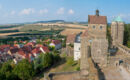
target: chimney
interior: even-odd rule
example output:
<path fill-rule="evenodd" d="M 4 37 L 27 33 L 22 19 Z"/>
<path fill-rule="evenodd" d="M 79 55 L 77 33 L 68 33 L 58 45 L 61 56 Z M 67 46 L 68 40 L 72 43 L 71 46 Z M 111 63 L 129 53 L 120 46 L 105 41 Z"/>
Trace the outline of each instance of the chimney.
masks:
<path fill-rule="evenodd" d="M 99 16 L 99 10 L 97 8 L 96 12 L 96 16 Z"/>

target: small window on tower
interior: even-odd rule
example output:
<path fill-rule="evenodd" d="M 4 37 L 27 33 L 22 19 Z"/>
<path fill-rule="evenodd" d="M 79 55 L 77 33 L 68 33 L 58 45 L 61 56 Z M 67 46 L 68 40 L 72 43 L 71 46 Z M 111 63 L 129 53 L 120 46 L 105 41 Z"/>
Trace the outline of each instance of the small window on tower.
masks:
<path fill-rule="evenodd" d="M 95 26 L 92 27 L 95 29 Z"/>
<path fill-rule="evenodd" d="M 102 26 L 100 26 L 100 29 L 102 29 Z"/>

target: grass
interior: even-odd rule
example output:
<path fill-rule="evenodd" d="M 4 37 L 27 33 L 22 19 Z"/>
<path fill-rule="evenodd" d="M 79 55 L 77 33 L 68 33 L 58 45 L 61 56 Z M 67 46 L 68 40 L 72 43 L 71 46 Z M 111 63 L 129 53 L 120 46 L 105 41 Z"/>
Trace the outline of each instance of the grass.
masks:
<path fill-rule="evenodd" d="M 74 62 L 73 57 L 69 57 L 64 54 L 61 55 L 62 59 L 65 59 L 64 63 L 60 65 L 49 70 L 49 72 L 62 72 L 75 71 L 79 70 L 79 65 L 80 67 L 79 61 L 75 61 Z"/>

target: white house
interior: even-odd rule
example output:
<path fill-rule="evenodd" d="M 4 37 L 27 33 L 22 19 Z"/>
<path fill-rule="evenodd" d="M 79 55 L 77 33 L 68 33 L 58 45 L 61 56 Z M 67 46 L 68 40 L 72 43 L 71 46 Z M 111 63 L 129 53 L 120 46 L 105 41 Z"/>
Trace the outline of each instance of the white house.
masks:
<path fill-rule="evenodd" d="M 82 33 L 80 33 L 76 35 L 74 45 L 74 59 L 75 61 L 80 59 L 81 55 L 81 49 L 80 36 Z"/>
<path fill-rule="evenodd" d="M 61 49 L 62 46 L 60 41 L 58 40 L 52 40 L 52 42 L 50 44 L 51 47 L 55 47 L 56 50 Z"/>

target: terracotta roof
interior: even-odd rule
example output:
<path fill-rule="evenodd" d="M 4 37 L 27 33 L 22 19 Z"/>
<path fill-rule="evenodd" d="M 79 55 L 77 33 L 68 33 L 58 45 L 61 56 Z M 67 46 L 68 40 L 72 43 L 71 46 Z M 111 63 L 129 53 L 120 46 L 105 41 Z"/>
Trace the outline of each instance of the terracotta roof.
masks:
<path fill-rule="evenodd" d="M 43 47 L 43 45 L 41 44 L 37 44 L 36 47 Z"/>
<path fill-rule="evenodd" d="M 33 55 L 34 54 L 38 54 L 41 53 L 40 47 L 38 47 L 32 50 Z"/>
<path fill-rule="evenodd" d="M 58 40 L 52 40 L 52 44 L 53 42 L 56 46 L 56 44 L 60 44 L 61 42 Z"/>
<path fill-rule="evenodd" d="M 86 31 L 82 33 L 84 34 L 81 35 L 81 37 L 84 37 L 88 36 L 88 30 L 84 30 Z"/>
<path fill-rule="evenodd" d="M 77 34 L 70 34 L 72 35 L 68 35 L 67 38 L 66 43 L 74 43 L 76 35 Z"/>
<path fill-rule="evenodd" d="M 18 52 L 19 49 L 15 47 L 11 49 L 10 48 L 10 52 L 13 54 L 17 52 Z"/>
<path fill-rule="evenodd" d="M 41 48 L 47 53 L 50 52 L 48 48 L 48 47 L 45 46 Z"/>
<path fill-rule="evenodd" d="M 88 24 L 107 24 L 107 17 L 105 16 L 100 16 L 92 15 L 88 15 Z"/>
<path fill-rule="evenodd" d="M 11 46 L 9 45 L 1 45 L 0 48 L 9 48 Z"/>

